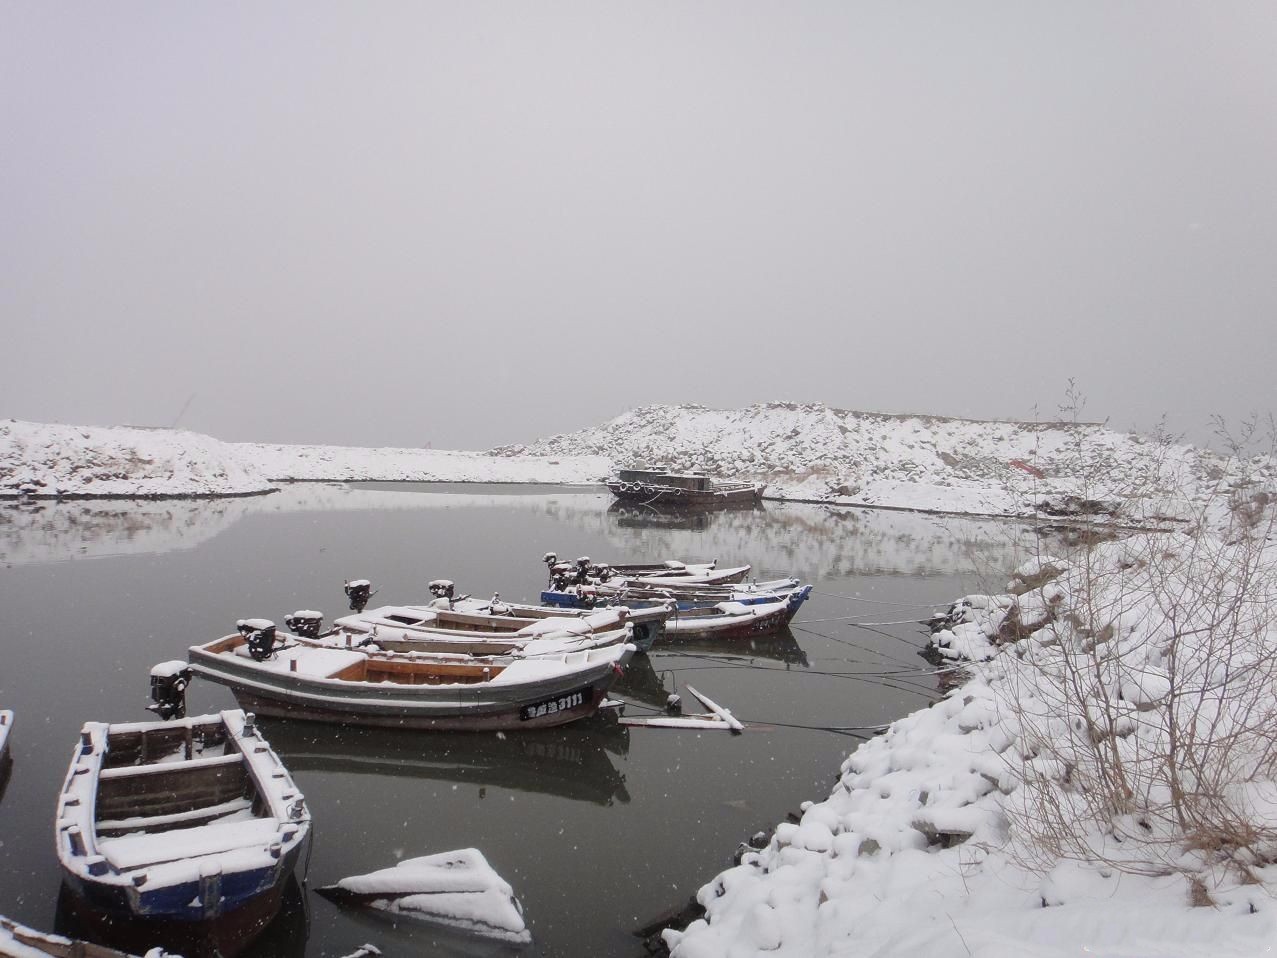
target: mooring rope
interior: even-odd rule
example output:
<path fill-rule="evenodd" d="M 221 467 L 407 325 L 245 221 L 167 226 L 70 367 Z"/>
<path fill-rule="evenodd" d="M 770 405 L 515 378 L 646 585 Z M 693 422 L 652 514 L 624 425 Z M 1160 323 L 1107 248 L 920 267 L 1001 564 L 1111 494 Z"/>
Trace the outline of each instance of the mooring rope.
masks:
<path fill-rule="evenodd" d="M 892 605 L 904 609 L 919 608 L 936 608 L 937 603 L 914 604 L 868 598 L 861 596 L 827 592 L 813 589 L 812 594 L 852 601 L 883 605 Z M 943 604 L 952 604 L 948 602 Z"/>

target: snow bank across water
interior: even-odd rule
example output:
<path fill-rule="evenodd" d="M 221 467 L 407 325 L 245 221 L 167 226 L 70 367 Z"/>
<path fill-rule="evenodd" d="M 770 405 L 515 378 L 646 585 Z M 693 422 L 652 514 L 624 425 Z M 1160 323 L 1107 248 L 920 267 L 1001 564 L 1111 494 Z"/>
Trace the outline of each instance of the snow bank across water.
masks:
<path fill-rule="evenodd" d="M 129 427 L 97 427 L 42 424 L 11 420 L 0 423 L 0 496 L 150 498 L 249 495 L 270 492 L 275 486 L 231 445 L 201 434 L 179 430 Z"/>
<path fill-rule="evenodd" d="M 1098 423 L 979 421 L 916 415 L 893 415 L 839 410 L 820 404 L 765 403 L 721 411 L 698 405 L 654 405 L 635 409 L 602 425 L 520 446 L 500 447 L 492 452 L 509 456 L 601 456 L 620 466 L 636 464 L 765 482 L 768 497 L 964 514 L 1027 516 L 1041 513 L 1043 503 L 1066 512 L 1078 498 L 1100 496 L 1090 507 L 1102 512 L 1109 504 L 1104 498 L 1127 499 L 1138 485 L 1145 514 L 1139 518 L 1162 518 L 1173 504 L 1167 497 L 1207 480 L 1215 458 L 1201 450 L 1114 431 Z"/>

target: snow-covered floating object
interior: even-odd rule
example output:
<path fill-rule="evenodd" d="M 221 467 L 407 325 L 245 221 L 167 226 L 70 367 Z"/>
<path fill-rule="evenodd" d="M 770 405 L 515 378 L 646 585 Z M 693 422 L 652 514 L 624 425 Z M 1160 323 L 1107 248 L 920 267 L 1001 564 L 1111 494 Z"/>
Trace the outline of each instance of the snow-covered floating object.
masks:
<path fill-rule="evenodd" d="M 0 766 L 8 759 L 8 739 L 13 723 L 13 712 L 10 710 L 0 710 Z"/>
<path fill-rule="evenodd" d="M 515 943 L 529 943 L 531 939 L 521 908 L 509 884 L 496 873 L 478 849 L 469 848 L 404 860 L 395 866 L 363 875 L 346 878 L 333 885 L 319 888 L 319 892 L 337 903 L 364 906 L 394 917 L 404 917 L 442 925 L 487 937 Z"/>
<path fill-rule="evenodd" d="M 134 958 L 127 953 L 85 941 L 39 932 L 0 915 L 0 956 L 7 958 L 39 958 L 44 955 L 56 958 Z M 147 951 L 144 958 L 181 958 L 158 947 Z"/>
<path fill-rule="evenodd" d="M 250 904 L 276 907 L 311 825 L 303 797 L 286 770 L 244 711 L 231 710 L 212 715 L 158 722 L 115 724 L 91 722 L 83 726 L 58 803 L 55 828 L 58 857 L 67 882 L 91 906 L 113 914 L 196 922 L 222 917 Z"/>

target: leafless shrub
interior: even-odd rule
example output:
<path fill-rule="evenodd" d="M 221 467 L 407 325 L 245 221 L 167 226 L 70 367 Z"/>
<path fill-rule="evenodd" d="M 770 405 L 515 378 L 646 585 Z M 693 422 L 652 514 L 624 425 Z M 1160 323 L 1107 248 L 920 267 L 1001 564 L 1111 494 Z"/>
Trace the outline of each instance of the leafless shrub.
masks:
<path fill-rule="evenodd" d="M 1112 543 L 1080 539 L 1064 553 L 1063 571 L 1049 581 L 1059 590 L 1058 611 L 1028 630 L 1022 616 L 1015 620 L 1014 658 L 1003 662 L 999 680 L 1020 749 L 1021 786 L 1008 800 L 1007 809 L 1025 862 L 1044 869 L 1060 858 L 1101 862 L 1133 874 L 1190 874 L 1192 902 L 1210 903 L 1201 873 L 1222 864 L 1242 880 L 1255 880 L 1254 868 L 1277 860 L 1277 550 L 1270 545 L 1274 530 L 1271 458 L 1243 455 L 1257 437 L 1252 423 L 1233 438 L 1223 432 L 1230 454 L 1209 473 L 1214 486 L 1203 491 L 1199 475 L 1181 478 L 1180 497 L 1197 505 L 1189 523 L 1178 531 L 1139 532 Z M 1167 445 L 1161 440 L 1148 445 L 1149 460 L 1125 490 L 1115 490 L 1111 478 L 1089 471 L 1090 454 L 1081 440 L 1074 451 L 1082 498 L 1112 498 L 1117 491 L 1126 504 L 1151 491 L 1168 493 Z M 1091 481 L 1104 484 L 1104 496 L 1090 494 Z"/>

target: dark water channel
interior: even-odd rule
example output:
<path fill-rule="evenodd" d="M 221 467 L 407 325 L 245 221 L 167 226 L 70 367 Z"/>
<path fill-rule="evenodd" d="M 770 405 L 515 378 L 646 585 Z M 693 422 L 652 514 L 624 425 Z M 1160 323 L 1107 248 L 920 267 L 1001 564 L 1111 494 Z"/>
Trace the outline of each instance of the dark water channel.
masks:
<path fill-rule="evenodd" d="M 660 648 L 634 665 L 618 691 L 637 716 L 689 682 L 755 727 L 743 734 L 623 728 L 601 720 L 525 735 L 391 734 L 276 721 L 262 724 L 310 802 L 316 828 L 305 880 L 250 955 L 338 956 L 371 941 L 387 955 L 507 953 L 433 931 L 351 914 L 306 890 L 414 856 L 476 846 L 517 892 L 535 941 L 525 955 L 641 956 L 634 930 L 684 902 L 730 861 L 738 842 L 827 794 L 857 735 L 827 729 L 883 724 L 935 699 L 938 681 L 917 653 L 925 638 L 917 621 L 961 594 L 995 585 L 1014 561 L 1007 526 L 900 513 L 773 504 L 760 511 L 682 517 L 612 509 L 605 493 L 551 488 L 369 485 L 351 489 L 308 483 L 259 499 L 157 503 L 74 503 L 0 507 L 1 707 L 16 711 L 12 772 L 0 798 L 0 913 L 41 929 L 79 930 L 60 888 L 52 825 L 55 799 L 83 721 L 147 721 L 147 671 L 156 661 L 183 657 L 186 646 L 230 632 L 239 616 L 281 617 L 299 607 L 341 613 L 343 579 L 368 576 L 381 591 L 372 603 L 425 601 L 430 578 L 452 578 L 461 592 L 534 600 L 543 582 L 543 552 L 616 561 L 677 557 L 752 563 L 759 578 L 793 573 L 817 588 L 790 631 L 772 639 Z M 188 700 L 192 714 L 235 706 L 228 690 L 196 681 Z"/>

